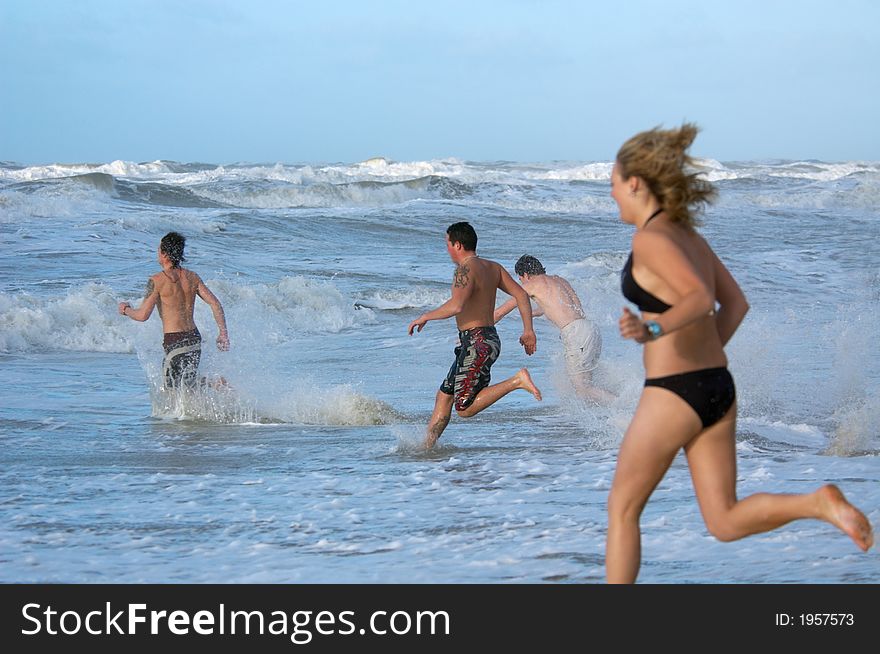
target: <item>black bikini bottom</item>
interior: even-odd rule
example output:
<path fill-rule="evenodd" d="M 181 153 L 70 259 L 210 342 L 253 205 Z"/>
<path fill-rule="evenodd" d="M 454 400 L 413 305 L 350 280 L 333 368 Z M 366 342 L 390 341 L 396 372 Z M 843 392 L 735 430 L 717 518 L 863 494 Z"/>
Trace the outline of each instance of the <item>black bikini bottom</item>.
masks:
<path fill-rule="evenodd" d="M 682 398 L 696 412 L 702 423 L 704 429 L 714 424 L 724 417 L 736 399 L 734 380 L 726 367 L 719 367 L 655 378 L 645 379 L 645 387 L 653 386 L 667 389 Z"/>

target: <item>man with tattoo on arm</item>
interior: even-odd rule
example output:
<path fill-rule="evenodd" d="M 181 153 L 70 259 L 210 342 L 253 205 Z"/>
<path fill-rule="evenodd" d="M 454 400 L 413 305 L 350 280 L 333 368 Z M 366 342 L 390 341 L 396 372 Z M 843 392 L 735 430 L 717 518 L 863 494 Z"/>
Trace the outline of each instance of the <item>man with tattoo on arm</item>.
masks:
<path fill-rule="evenodd" d="M 498 288 L 514 297 L 523 321 L 523 333 L 519 340 L 528 356 L 536 351 L 536 337 L 533 327 L 529 296 L 499 263 L 481 258 L 476 254 L 477 234 L 467 221 L 450 225 L 446 233 L 446 245 L 450 258 L 456 265 L 453 279 L 451 297 L 441 306 L 420 316 L 409 324 L 409 336 L 416 330 L 420 332 L 428 321 L 456 317 L 460 344 L 455 349 L 455 359 L 436 396 L 434 410 L 428 426 L 425 443 L 427 449 L 432 448 L 450 421 L 453 404 L 458 415 L 464 418 L 472 417 L 517 388 L 531 392 L 539 402 L 542 395 L 532 380 L 528 370 L 524 368 L 508 379 L 490 386 L 490 368 L 499 356 L 501 344 L 495 328 L 493 316 Z"/>
<path fill-rule="evenodd" d="M 225 351 L 229 349 L 229 341 L 223 308 L 220 302 L 197 274 L 180 266 L 184 258 L 185 237 L 176 232 L 170 232 L 163 237 L 158 248 L 158 262 L 163 269 L 149 278 L 144 298 L 139 308 L 135 309 L 127 302 L 119 302 L 119 313 L 137 321 L 144 322 L 151 316 L 153 309 L 157 307 L 163 324 L 165 357 L 163 364 L 163 377 L 166 388 L 184 386 L 191 388 L 196 385 L 201 352 L 201 336 L 193 319 L 195 298 L 200 296 L 211 308 L 220 333 L 216 340 L 218 350 Z"/>

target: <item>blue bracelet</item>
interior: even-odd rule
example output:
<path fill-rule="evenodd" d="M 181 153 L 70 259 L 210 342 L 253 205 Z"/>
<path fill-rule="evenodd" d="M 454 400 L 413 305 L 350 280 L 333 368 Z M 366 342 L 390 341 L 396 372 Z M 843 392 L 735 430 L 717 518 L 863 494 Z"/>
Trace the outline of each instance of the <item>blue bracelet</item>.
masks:
<path fill-rule="evenodd" d="M 649 336 L 651 340 L 655 340 L 660 337 L 663 333 L 662 327 L 657 322 L 652 320 L 644 321 L 644 324 L 648 332 Z"/>

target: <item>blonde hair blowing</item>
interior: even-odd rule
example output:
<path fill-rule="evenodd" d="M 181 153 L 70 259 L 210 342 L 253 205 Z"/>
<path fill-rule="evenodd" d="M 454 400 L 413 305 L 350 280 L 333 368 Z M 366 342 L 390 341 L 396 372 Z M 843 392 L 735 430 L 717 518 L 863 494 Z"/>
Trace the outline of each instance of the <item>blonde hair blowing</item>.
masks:
<path fill-rule="evenodd" d="M 696 214 L 715 199 L 717 192 L 711 183 L 699 177 L 694 160 L 686 153 L 700 129 L 693 123 L 684 123 L 679 129 L 663 130 L 658 127 L 635 135 L 625 142 L 618 152 L 616 159 L 623 180 L 636 176 L 645 182 L 671 220 L 692 228 L 698 224 Z"/>

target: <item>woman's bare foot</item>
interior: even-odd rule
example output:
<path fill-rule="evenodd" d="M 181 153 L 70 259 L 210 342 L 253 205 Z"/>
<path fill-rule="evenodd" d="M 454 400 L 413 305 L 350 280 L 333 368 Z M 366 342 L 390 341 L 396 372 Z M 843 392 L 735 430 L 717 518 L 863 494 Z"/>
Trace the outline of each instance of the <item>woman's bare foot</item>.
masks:
<path fill-rule="evenodd" d="M 864 551 L 870 549 L 874 541 L 872 529 L 869 521 L 862 512 L 847 501 L 837 486 L 830 484 L 818 489 L 823 515 L 826 519 L 852 538 L 855 543 Z"/>
<path fill-rule="evenodd" d="M 540 390 L 537 388 L 532 379 L 529 372 L 526 368 L 522 368 L 517 374 L 516 376 L 519 383 L 518 387 L 528 391 L 533 394 L 538 401 L 542 401 L 542 396 Z"/>

